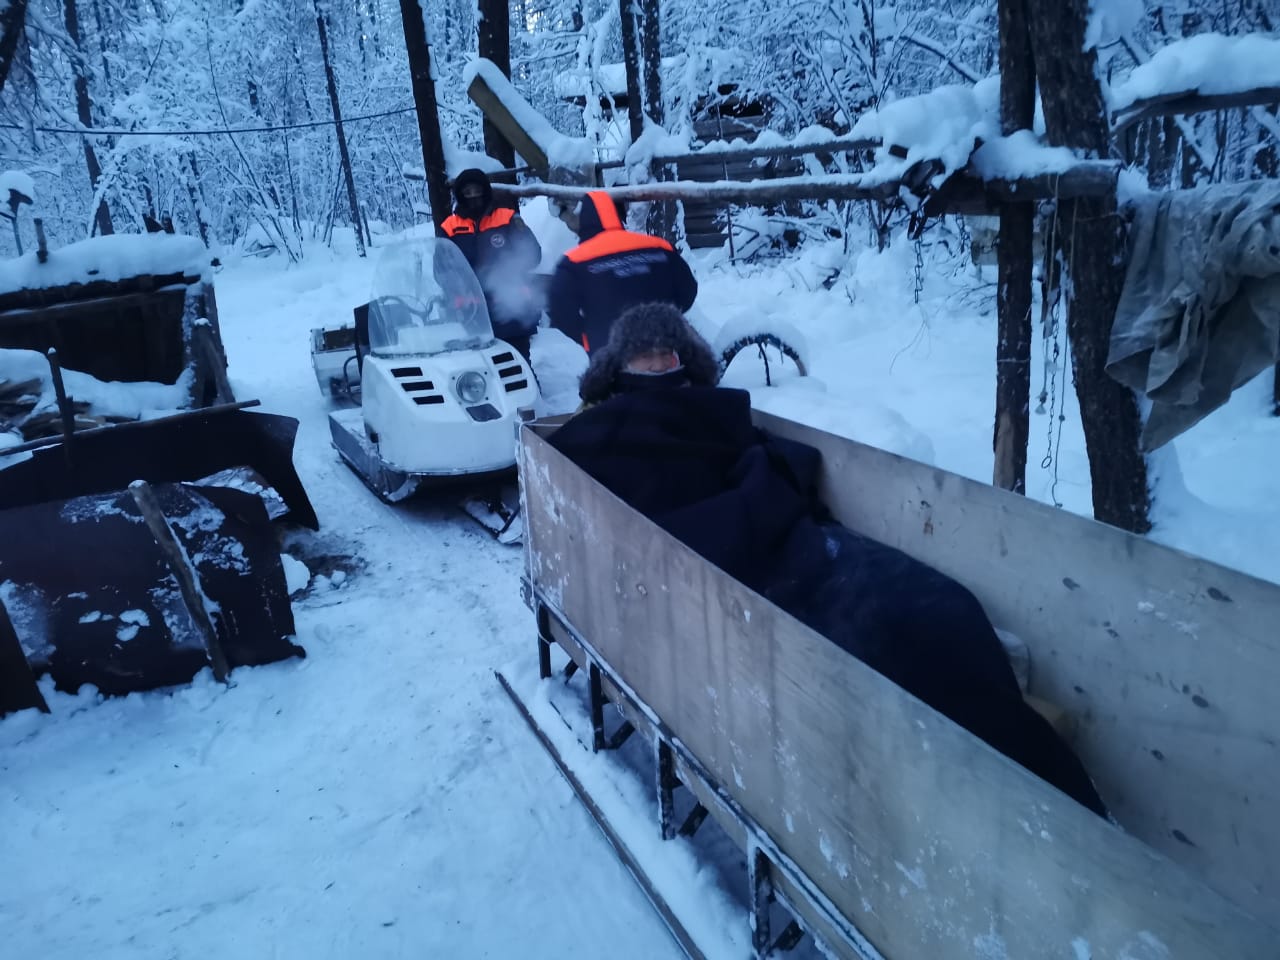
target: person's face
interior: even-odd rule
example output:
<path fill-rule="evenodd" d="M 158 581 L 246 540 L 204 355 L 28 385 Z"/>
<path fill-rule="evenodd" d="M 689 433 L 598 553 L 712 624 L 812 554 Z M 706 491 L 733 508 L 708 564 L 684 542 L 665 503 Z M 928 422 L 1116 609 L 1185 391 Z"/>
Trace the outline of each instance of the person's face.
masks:
<path fill-rule="evenodd" d="M 468 183 L 463 186 L 460 192 L 461 206 L 467 210 L 478 210 L 482 208 L 484 203 L 484 189 L 480 184 Z"/>
<path fill-rule="evenodd" d="M 636 373 L 663 373 L 676 368 L 679 364 L 679 358 L 675 351 L 667 349 L 654 349 L 634 356 L 627 362 L 626 367 L 627 372 Z"/>

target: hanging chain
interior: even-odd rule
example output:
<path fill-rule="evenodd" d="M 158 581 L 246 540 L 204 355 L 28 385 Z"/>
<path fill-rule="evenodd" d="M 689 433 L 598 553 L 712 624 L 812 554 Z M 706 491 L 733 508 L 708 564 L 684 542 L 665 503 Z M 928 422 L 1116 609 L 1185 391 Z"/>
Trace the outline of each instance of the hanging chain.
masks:
<path fill-rule="evenodd" d="M 913 295 L 915 304 L 919 304 L 923 287 L 924 277 L 923 244 L 918 237 L 914 242 L 914 272 Z"/>
<path fill-rule="evenodd" d="M 955 219 L 961 244 L 960 251 L 962 254 L 968 252 L 971 248 L 972 239 L 965 222 L 963 215 L 956 214 Z"/>

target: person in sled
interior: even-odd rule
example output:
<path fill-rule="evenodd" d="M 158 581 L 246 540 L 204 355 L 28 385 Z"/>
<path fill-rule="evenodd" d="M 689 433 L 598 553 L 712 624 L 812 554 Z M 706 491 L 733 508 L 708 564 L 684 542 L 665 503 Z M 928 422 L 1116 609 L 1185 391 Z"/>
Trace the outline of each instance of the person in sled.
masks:
<path fill-rule="evenodd" d="M 548 297 L 549 324 L 582 345 L 588 354 L 608 341 L 611 328 L 624 311 L 637 304 L 662 301 L 686 312 L 695 301 L 698 285 L 689 266 L 666 239 L 630 231 L 624 227 L 624 212 L 604 191 L 592 191 L 582 201 L 578 231 L 581 243 L 563 256 L 553 274 Z"/>
<path fill-rule="evenodd" d="M 608 342 L 593 353 L 589 367 L 580 379 L 579 392 L 582 402 L 581 411 L 621 393 L 688 385 L 715 386 L 719 378 L 719 370 L 712 349 L 684 318 L 680 311 L 667 304 L 653 303 L 634 306 L 625 311 L 613 326 Z"/>
<path fill-rule="evenodd" d="M 455 202 L 453 213 L 443 223 L 438 232 L 453 241 L 463 253 L 481 284 L 496 337 L 509 343 L 529 362 L 531 337 L 536 331 L 541 314 L 541 306 L 532 284 L 531 275 L 541 261 L 542 253 L 538 240 L 512 207 L 495 206 L 493 189 L 488 176 L 480 169 L 467 169 L 458 174 L 453 183 Z"/>
<path fill-rule="evenodd" d="M 552 434 L 547 441 L 605 487 L 712 563 L 956 723 L 1099 815 L 1108 813 L 1082 763 L 1046 718 L 1025 700 L 1003 646 L 977 598 L 959 582 L 899 550 L 839 525 L 818 495 L 822 454 L 811 446 L 772 435 L 752 424 L 750 395 L 744 390 L 716 387 L 718 370 L 705 345 L 673 306 L 651 305 L 627 312 L 614 327 L 607 345 L 593 353 L 579 386 L 586 407 Z"/>

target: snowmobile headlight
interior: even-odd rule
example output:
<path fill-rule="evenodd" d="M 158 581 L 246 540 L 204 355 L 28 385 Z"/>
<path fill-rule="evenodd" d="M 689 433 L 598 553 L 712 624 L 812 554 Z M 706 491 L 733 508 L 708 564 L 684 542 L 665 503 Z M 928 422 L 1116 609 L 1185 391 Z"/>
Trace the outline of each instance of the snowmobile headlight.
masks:
<path fill-rule="evenodd" d="M 487 385 L 483 376 L 476 372 L 465 372 L 459 376 L 455 382 L 455 390 L 462 403 L 470 405 L 483 401 L 487 393 Z"/>

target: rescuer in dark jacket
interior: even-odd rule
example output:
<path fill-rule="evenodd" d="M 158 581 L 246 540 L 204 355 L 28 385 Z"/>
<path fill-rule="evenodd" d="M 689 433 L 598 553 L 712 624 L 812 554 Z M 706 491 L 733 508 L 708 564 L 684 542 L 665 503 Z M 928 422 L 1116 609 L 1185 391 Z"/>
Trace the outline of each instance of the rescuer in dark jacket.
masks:
<path fill-rule="evenodd" d="M 688 265 L 665 239 L 626 230 L 619 210 L 606 192 L 592 191 L 584 199 L 579 220 L 579 244 L 562 258 L 553 274 L 548 301 L 550 323 L 590 352 L 593 344 L 601 347 L 608 341 L 611 325 L 629 307 L 643 303 L 668 303 L 685 312 L 695 301 L 698 285 Z"/>
<path fill-rule="evenodd" d="M 484 291 L 495 336 L 511 344 L 528 360 L 530 339 L 537 328 L 542 308 L 529 277 L 542 259 L 541 247 L 531 230 L 523 223 L 514 209 L 494 206 L 493 190 L 487 175 L 478 168 L 461 171 L 454 181 L 455 206 L 453 214 L 441 224 L 440 232 L 458 246 L 476 274 Z"/>

